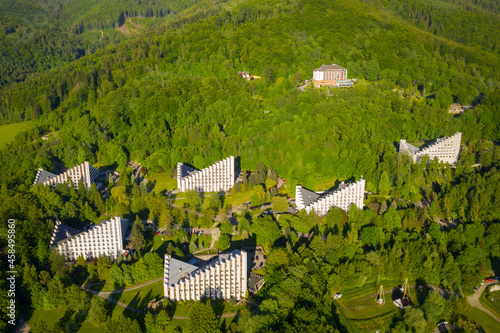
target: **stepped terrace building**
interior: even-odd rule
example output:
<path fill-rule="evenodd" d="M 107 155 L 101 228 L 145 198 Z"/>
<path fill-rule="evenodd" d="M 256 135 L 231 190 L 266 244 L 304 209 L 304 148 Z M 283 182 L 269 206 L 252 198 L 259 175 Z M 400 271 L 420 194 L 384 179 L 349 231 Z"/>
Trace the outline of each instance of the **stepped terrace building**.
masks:
<path fill-rule="evenodd" d="M 173 258 L 167 254 L 165 255 L 164 270 L 164 297 L 174 301 L 178 301 L 193 300 L 197 301 L 202 298 L 223 299 L 227 300 L 232 298 L 238 300 L 242 299 L 246 296 L 247 288 L 247 255 L 246 251 L 234 250 L 227 254 L 222 254 L 217 257 L 211 259 L 208 264 L 201 267 L 189 264 Z"/>
<path fill-rule="evenodd" d="M 361 176 L 361 179 L 355 183 L 347 184 L 341 183 L 338 188 L 332 191 L 327 191 L 320 194 L 306 189 L 299 185 L 296 186 L 296 203 L 298 210 L 305 209 L 309 213 L 314 210 L 319 216 L 323 216 L 327 214 L 332 207 L 337 207 L 348 212 L 350 206 L 354 204 L 361 210 L 364 206 L 363 202 L 365 185 L 365 181 Z"/>
<path fill-rule="evenodd" d="M 124 220 L 119 217 L 114 217 L 109 220 L 104 221 L 84 231 L 77 230 L 63 224 L 59 221 L 57 221 L 53 232 L 50 244 L 51 248 L 55 246 L 58 251 L 65 256 L 67 261 L 76 260 L 81 254 L 86 260 L 106 256 L 114 260 L 123 252 L 123 240 L 128 227 L 128 220 Z"/>
<path fill-rule="evenodd" d="M 212 192 L 227 191 L 232 188 L 239 174 L 239 172 L 236 165 L 234 155 L 227 158 L 201 170 L 194 169 L 182 163 L 178 163 L 177 168 L 177 183 L 178 189 L 182 192 L 189 190 L 195 190 L 198 192 Z"/>
<path fill-rule="evenodd" d="M 419 148 L 409 144 L 405 140 L 401 140 L 400 143 L 399 152 L 407 154 L 412 158 L 414 162 L 420 163 L 422 157 L 426 154 L 429 158 L 429 161 L 438 158 L 439 162 L 443 163 L 454 164 L 458 163 L 458 157 L 460 152 L 461 134 L 459 131 L 451 137 L 440 138 L 428 145 Z"/>
<path fill-rule="evenodd" d="M 338 86 L 337 80 L 338 81 L 342 82 L 342 86 L 346 86 L 347 78 L 347 70 L 339 65 L 334 64 L 330 65 L 323 65 L 313 71 L 313 83 L 316 88 L 323 86 Z M 350 83 L 352 84 L 352 80 Z"/>
<path fill-rule="evenodd" d="M 91 185 L 99 174 L 99 170 L 93 167 L 86 161 L 80 165 L 68 170 L 65 172 L 58 175 L 51 173 L 40 168 L 37 173 L 33 185 L 39 184 L 50 185 L 54 186 L 57 184 L 67 183 L 68 179 L 71 180 L 76 189 L 78 189 L 79 181 L 82 180 L 84 185 L 87 189 L 90 189 Z"/>

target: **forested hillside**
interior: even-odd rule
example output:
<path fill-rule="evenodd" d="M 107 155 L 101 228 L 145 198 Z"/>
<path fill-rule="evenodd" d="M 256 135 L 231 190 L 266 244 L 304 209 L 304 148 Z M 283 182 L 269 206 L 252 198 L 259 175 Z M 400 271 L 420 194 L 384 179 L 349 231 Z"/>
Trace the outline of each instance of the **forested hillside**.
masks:
<path fill-rule="evenodd" d="M 23 81 L 29 74 L 44 72 L 50 69 L 59 67 L 102 48 L 111 43 L 129 39 L 114 29 L 123 25 L 128 17 L 148 18 L 142 25 L 155 26 L 164 21 L 166 17 L 173 16 L 180 11 L 196 3 L 198 1 L 153 1 L 149 0 L 135 1 L 105 1 L 57 0 L 44 1 L 32 0 L 8 0 L 0 2 L 0 60 L 2 65 L 0 69 L 0 87 L 15 82 Z"/>
<path fill-rule="evenodd" d="M 413 0 L 404 2 L 394 1 L 375 1 L 376 3 L 393 11 L 401 18 L 413 24 L 419 28 L 464 45 L 476 46 L 483 50 L 498 53 L 500 52 L 500 38 L 494 36 L 500 35 L 500 29 L 498 23 L 500 6 L 494 1 L 473 1 L 467 0 L 463 1 L 445 0 L 431 1 Z"/>
<path fill-rule="evenodd" d="M 41 7 L 39 2 L 3 2 L 29 24 L 2 16 L 2 86 L 0 90 L 0 124 L 31 121 L 37 126 L 19 134 L 0 154 L 1 246 L 7 245 L 7 218 L 17 219 L 17 264 L 22 275 L 21 298 L 35 310 L 68 307 L 79 314 L 96 311 L 96 304 L 82 308 L 57 293 L 79 296 L 88 304 L 88 296 L 75 290 L 80 269 L 90 276 L 107 277 L 108 272 L 124 272 L 133 268 L 119 263 L 77 268 L 73 271 L 64 270 L 47 250 L 53 223 L 58 218 L 75 228 L 111 214 L 153 220 L 169 232 L 169 252 L 181 256 L 203 243 L 173 226 L 211 226 L 216 212 L 228 208 L 223 202 L 195 196 L 182 204 L 203 214 L 199 217 L 168 206 L 163 193 L 133 182 L 126 165 L 129 160 L 140 162 L 145 176 L 169 174 L 179 161 L 201 169 L 230 155 L 241 157 L 242 170 L 274 169 L 293 191 L 297 183 L 314 190 L 317 184 L 366 179 L 366 209 L 353 209 L 347 214 L 335 208 L 326 218 L 304 214 L 261 217 L 245 212 L 238 217 L 240 232 L 266 249 L 269 259 L 264 275 L 267 284 L 255 299 L 258 311 L 242 313 L 236 326 L 221 327 L 221 331 L 242 332 L 266 331 L 357 332 L 332 298 L 335 293 L 363 287 L 381 280 L 394 281 L 407 277 L 448 289 L 455 293 L 471 292 L 499 261 L 498 224 L 500 217 L 500 157 L 499 20 L 495 1 L 416 1 L 258 0 L 218 2 L 109 1 L 107 11 L 103 2 L 68 0 Z M 122 171 L 120 184 L 108 183 L 111 196 L 105 201 L 94 186 L 89 193 L 61 186 L 55 189 L 32 185 L 37 168 L 53 170 L 85 162 Z M 453 318 L 472 330 L 463 299 L 454 296 L 448 300 L 420 297 L 413 314 L 420 320 L 416 330 L 411 316 L 399 311 L 386 318 L 383 331 L 424 333 L 443 318 Z M 462 131 L 460 162 L 453 169 L 433 161 L 416 165 L 397 151 L 399 139 L 421 143 Z M 297 89 L 320 65 L 336 63 L 348 69 L 348 77 L 358 79 L 352 88 Z M 132 38 L 86 41 L 88 30 L 114 27 L 130 16 L 165 16 Z M 262 203 L 272 196 L 262 181 L 244 184 L 244 190 L 263 193 Z M 134 325 L 155 333 L 154 321 L 133 314 Z M 453 102 L 472 107 L 457 116 L 447 112 Z M 234 232 L 229 223 L 222 235 L 228 248 Z M 261 78 L 246 82 L 237 71 L 246 71 Z M 439 227 L 440 218 L 454 221 L 458 228 Z M 46 18 L 36 30 L 37 14 Z M 35 282 L 42 271 L 46 282 Z M 290 191 L 272 195 L 286 197 Z M 106 327 L 117 326 L 109 319 Z M 311 235 L 300 239 L 299 232 Z"/>

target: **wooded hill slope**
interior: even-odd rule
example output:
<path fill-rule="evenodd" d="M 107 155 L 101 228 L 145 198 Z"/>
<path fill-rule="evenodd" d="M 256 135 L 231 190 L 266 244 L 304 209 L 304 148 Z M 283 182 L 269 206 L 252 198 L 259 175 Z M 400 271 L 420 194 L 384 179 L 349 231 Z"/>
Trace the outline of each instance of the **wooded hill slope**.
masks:
<path fill-rule="evenodd" d="M 182 10 L 196 3 L 196 0 L 171 1 L 161 0 L 122 1 L 114 0 L 51 0 L 47 1 L 33 0 L 4 0 L 0 4 L 0 87 L 22 81 L 28 76 L 62 66 L 85 55 L 91 54 L 111 43 L 129 39 L 114 29 L 122 26 L 128 17 L 143 18 L 142 25 L 147 31 L 150 26 L 160 24 Z"/>
<path fill-rule="evenodd" d="M 347 4 L 336 1 L 285 1 L 277 4 L 271 1 L 253 0 L 239 5 L 202 2 L 165 27 L 82 58 L 64 67 L 7 87 L 0 92 L 0 115 L 3 123 L 38 118 L 40 132 L 61 130 L 58 142 L 43 145 L 48 153 L 30 162 L 28 170 L 39 166 L 50 167 L 50 159 L 59 159 L 66 165 L 74 165 L 86 159 L 106 164 L 124 161 L 129 158 L 142 161 L 152 171 L 168 169 L 180 160 L 202 167 L 230 154 L 242 156 L 243 167 L 254 168 L 260 160 L 274 167 L 284 176 L 302 180 L 328 174 L 341 178 L 364 175 L 368 179 L 378 180 L 380 156 L 394 151 L 392 144 L 400 139 L 435 138 L 463 130 L 465 142 L 472 139 L 498 140 L 498 115 L 493 111 L 497 93 L 499 58 L 496 53 L 483 51 L 435 36 L 400 19 L 384 9 L 358 1 Z M 301 81 L 311 77 L 312 70 L 324 63 L 337 63 L 347 68 L 349 77 L 363 80 L 355 89 L 300 93 L 295 89 Z M 474 111 L 455 119 L 445 111 L 453 101 L 465 104 L 480 103 Z M 239 70 L 249 70 L 263 78 L 252 82 L 241 80 L 235 73 Z M 27 179 L 25 175 L 10 180 Z"/>

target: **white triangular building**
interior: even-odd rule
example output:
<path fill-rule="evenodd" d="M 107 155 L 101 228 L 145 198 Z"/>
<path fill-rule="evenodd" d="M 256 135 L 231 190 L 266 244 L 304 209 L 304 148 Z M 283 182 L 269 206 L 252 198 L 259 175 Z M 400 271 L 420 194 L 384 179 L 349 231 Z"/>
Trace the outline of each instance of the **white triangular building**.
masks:
<path fill-rule="evenodd" d="M 419 163 L 424 155 L 428 156 L 430 161 L 437 157 L 440 163 L 456 164 L 458 161 L 458 157 L 460 152 L 461 134 L 462 133 L 458 132 L 450 137 L 440 138 L 425 147 L 419 148 L 409 144 L 404 140 L 400 140 L 399 152 L 409 155 L 413 160 L 415 162 Z"/>
<path fill-rule="evenodd" d="M 82 180 L 86 188 L 90 189 L 91 185 L 99 173 L 99 170 L 93 167 L 86 161 L 81 164 L 58 175 L 56 175 L 40 168 L 37 173 L 33 185 L 39 184 L 50 185 L 54 186 L 57 184 L 66 184 L 68 180 L 71 180 L 75 188 L 78 189 L 79 181 Z"/>
<path fill-rule="evenodd" d="M 332 207 L 337 207 L 343 210 L 348 211 L 351 205 L 355 205 L 361 210 L 364 206 L 363 199 L 364 197 L 365 181 L 362 177 L 359 181 L 349 184 L 341 183 L 338 188 L 332 191 L 328 191 L 321 193 L 317 193 L 306 189 L 299 185 L 296 186 L 296 205 L 299 210 L 305 209 L 307 213 L 311 213 L 314 209 L 317 215 L 322 216 L 326 215 Z"/>
<path fill-rule="evenodd" d="M 238 172 L 236 169 L 236 165 L 234 155 L 227 158 L 201 170 L 194 169 L 182 163 L 178 163 L 177 168 L 177 183 L 178 189 L 182 192 L 189 190 L 194 190 L 198 192 L 212 192 L 227 191 L 232 188 L 238 176 Z"/>
<path fill-rule="evenodd" d="M 124 251 L 124 238 L 130 221 L 116 216 L 109 220 L 101 222 L 85 230 L 77 230 L 63 224 L 59 221 L 56 222 L 50 243 L 50 248 L 54 247 L 65 257 L 67 261 L 76 260 L 81 254 L 85 260 L 107 256 L 114 260 Z"/>
<path fill-rule="evenodd" d="M 172 258 L 169 254 L 165 254 L 164 269 L 164 297 L 174 301 L 199 300 L 202 298 L 223 299 L 227 300 L 232 298 L 236 300 L 240 300 L 246 296 L 247 288 L 247 255 L 246 251 L 234 250 L 232 252 L 220 255 L 211 259 L 209 263 L 200 267 Z"/>

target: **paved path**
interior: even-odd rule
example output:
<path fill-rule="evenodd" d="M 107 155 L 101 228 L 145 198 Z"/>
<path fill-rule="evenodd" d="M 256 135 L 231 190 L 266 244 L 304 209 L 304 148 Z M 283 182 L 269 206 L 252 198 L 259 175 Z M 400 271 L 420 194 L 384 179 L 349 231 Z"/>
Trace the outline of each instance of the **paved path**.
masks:
<path fill-rule="evenodd" d="M 162 281 L 164 277 L 163 276 L 156 279 L 145 282 L 136 286 L 130 287 L 123 289 L 114 290 L 109 292 L 98 292 L 91 289 L 86 286 L 81 286 L 81 289 L 88 291 L 102 297 L 103 296 L 108 296 L 111 294 L 121 293 L 135 290 L 154 283 L 160 281 Z"/>
<path fill-rule="evenodd" d="M 95 291 L 90 289 L 82 288 L 84 290 L 91 293 L 96 295 L 108 301 L 124 307 L 124 308 L 137 313 L 145 315 L 147 313 L 146 312 L 132 307 L 124 303 L 108 297 L 105 295 L 103 295 L 107 293 L 103 293 Z"/>
<path fill-rule="evenodd" d="M 107 296 L 111 294 L 119 293 L 136 290 L 140 288 L 154 283 L 163 280 L 163 277 L 161 277 L 156 279 L 143 283 L 139 285 L 121 290 L 116 290 L 108 292 L 103 292 L 95 291 L 91 289 L 86 286 L 80 286 L 81 289 L 91 293 L 100 297 L 110 302 L 114 303 L 127 309 L 134 312 L 145 315 L 146 312 L 135 308 L 128 305 L 122 302 L 116 300 Z"/>
<path fill-rule="evenodd" d="M 479 300 L 480 297 L 486 288 L 491 285 L 498 284 L 498 280 L 494 282 L 486 283 L 481 286 L 472 296 L 468 296 L 467 299 L 470 305 L 479 309 L 484 312 L 497 321 L 500 322 L 500 318 L 493 313 L 488 309 L 481 304 Z"/>

